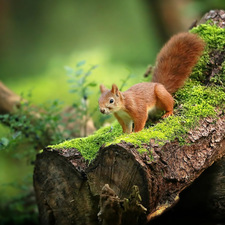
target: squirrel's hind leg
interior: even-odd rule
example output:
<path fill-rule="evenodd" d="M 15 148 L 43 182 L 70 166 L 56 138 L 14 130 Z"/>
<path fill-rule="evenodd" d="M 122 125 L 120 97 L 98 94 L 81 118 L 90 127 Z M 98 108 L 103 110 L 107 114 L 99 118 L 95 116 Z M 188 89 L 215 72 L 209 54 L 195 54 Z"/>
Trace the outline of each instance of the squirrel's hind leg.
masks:
<path fill-rule="evenodd" d="M 134 117 L 136 118 L 134 121 L 134 132 L 138 132 L 142 130 L 144 127 L 146 123 L 148 116 L 147 108 L 146 110 L 139 114 L 138 117 Z"/>
<path fill-rule="evenodd" d="M 160 84 L 156 84 L 154 89 L 157 101 L 156 102 L 156 107 L 162 110 L 164 110 L 167 112 L 161 117 L 164 118 L 165 118 L 173 114 L 173 108 L 174 102 L 173 98 L 170 93 L 166 90 L 164 86 Z"/>

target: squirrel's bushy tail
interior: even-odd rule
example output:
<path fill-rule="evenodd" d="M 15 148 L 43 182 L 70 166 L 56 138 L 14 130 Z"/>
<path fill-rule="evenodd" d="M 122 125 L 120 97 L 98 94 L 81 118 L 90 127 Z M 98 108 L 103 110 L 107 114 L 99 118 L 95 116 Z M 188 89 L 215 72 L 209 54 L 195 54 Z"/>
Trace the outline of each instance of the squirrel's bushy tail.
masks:
<path fill-rule="evenodd" d="M 152 82 L 162 83 L 169 93 L 173 93 L 183 86 L 185 80 L 189 77 L 191 73 L 193 68 L 199 59 L 203 52 L 205 45 L 204 41 L 199 37 L 195 34 L 187 33 L 180 33 L 172 37 L 165 45 L 158 54 L 156 62 L 156 67 L 154 71 Z"/>

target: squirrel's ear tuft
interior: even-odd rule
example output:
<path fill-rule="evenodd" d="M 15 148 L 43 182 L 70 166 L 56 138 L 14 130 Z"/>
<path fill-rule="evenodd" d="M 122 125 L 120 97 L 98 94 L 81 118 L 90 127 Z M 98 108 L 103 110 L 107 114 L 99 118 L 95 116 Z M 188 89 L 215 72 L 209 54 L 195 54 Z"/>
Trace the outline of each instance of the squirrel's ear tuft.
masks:
<path fill-rule="evenodd" d="M 118 85 L 113 84 L 112 87 L 111 91 L 112 93 L 117 95 L 118 97 L 119 95 L 119 90 L 117 86 Z"/>
<path fill-rule="evenodd" d="M 108 90 L 102 83 L 100 86 L 100 89 L 101 93 L 102 93 Z"/>

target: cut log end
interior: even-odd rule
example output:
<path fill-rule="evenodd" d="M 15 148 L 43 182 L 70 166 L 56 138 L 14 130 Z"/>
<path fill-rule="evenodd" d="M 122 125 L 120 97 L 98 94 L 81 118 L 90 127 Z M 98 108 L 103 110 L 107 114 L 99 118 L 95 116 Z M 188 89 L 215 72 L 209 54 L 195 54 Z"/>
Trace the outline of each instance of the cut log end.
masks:
<path fill-rule="evenodd" d="M 180 193 L 191 184 L 206 169 L 225 154 L 225 115 L 218 119 L 204 119 L 197 128 L 189 132 L 189 139 L 190 145 L 180 146 L 179 142 L 175 140 L 160 147 L 151 141 L 144 147 L 150 150 L 154 159 L 150 161 L 147 153 L 141 155 L 138 151 L 138 148 L 128 143 L 122 143 L 100 148 L 96 158 L 89 164 L 76 149 L 59 150 L 45 149 L 43 153 L 38 155 L 35 166 L 34 175 L 34 185 L 42 224 L 55 224 L 51 221 L 60 221 L 64 224 L 72 224 L 71 221 L 76 221 L 76 224 L 98 224 L 100 220 L 102 224 L 110 224 L 110 220 L 115 224 L 132 224 L 132 221 L 136 221 L 133 224 L 142 224 L 162 214 L 163 212 L 172 207 L 177 203 Z M 131 206 L 132 199 L 135 204 Z M 201 132 L 203 127 L 205 132 Z M 137 186 L 136 190 L 133 185 Z"/>

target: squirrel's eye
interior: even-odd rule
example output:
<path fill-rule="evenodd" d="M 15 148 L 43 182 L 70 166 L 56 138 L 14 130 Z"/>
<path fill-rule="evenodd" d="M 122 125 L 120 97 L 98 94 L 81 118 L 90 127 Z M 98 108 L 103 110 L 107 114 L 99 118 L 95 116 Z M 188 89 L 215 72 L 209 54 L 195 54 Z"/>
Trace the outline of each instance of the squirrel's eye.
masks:
<path fill-rule="evenodd" d="M 110 99 L 110 103 L 113 103 L 114 101 L 114 99 Z"/>

